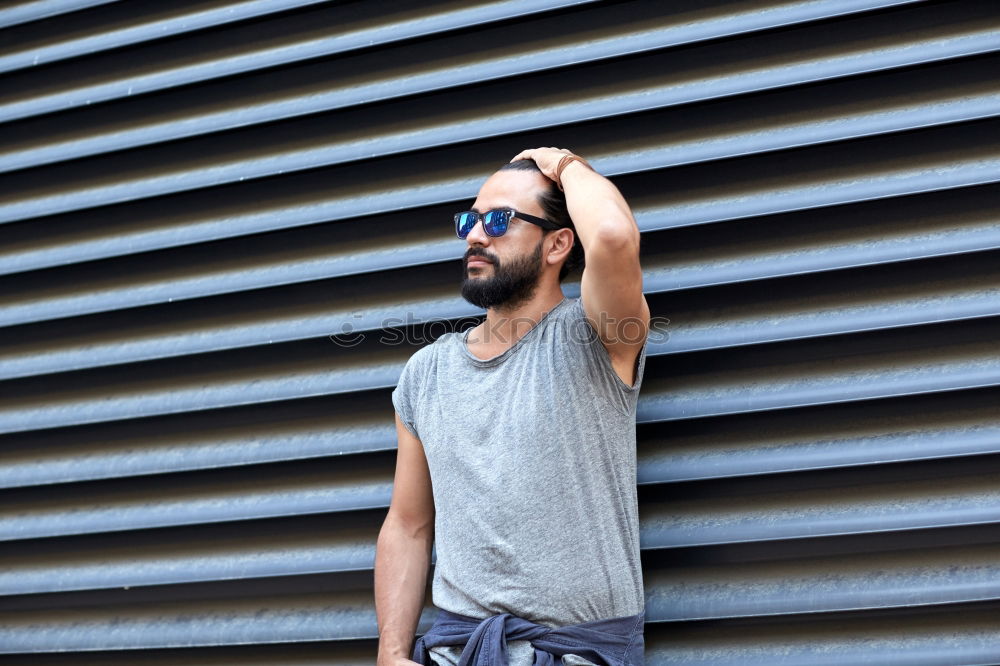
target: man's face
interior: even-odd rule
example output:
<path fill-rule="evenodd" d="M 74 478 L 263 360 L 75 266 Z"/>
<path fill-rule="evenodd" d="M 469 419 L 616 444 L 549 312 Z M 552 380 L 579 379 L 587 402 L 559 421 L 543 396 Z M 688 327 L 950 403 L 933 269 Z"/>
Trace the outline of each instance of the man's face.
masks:
<path fill-rule="evenodd" d="M 467 248 L 464 259 L 463 297 L 472 304 L 485 309 L 500 306 L 512 308 L 531 298 L 541 276 L 544 232 L 540 227 L 515 217 L 502 237 L 487 236 L 480 221 L 466 238 Z M 549 186 L 547 179 L 539 172 L 510 170 L 495 173 L 484 183 L 471 209 L 478 212 L 507 207 L 544 218 L 544 212 L 537 201 Z"/>

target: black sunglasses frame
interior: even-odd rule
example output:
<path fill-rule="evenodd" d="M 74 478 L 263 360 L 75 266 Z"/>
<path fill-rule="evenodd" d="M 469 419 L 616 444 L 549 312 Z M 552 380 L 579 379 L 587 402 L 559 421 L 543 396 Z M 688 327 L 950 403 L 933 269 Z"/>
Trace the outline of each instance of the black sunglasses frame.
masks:
<path fill-rule="evenodd" d="M 498 234 L 490 232 L 492 225 L 486 225 L 485 215 L 495 212 L 507 212 L 509 215 L 507 222 L 507 226 L 515 217 L 519 218 L 548 230 L 555 230 L 563 228 L 543 218 L 523 213 L 511 208 L 499 208 L 489 210 L 483 213 L 479 213 L 475 211 L 463 211 L 455 214 L 454 218 L 456 233 L 460 239 L 465 239 L 475 226 L 482 220 L 484 230 L 487 235 L 493 237 L 498 237 L 502 236 L 506 233 L 507 229 Z M 475 222 L 469 229 L 464 236 L 460 232 L 460 219 L 466 215 L 471 215 L 475 216 Z"/>

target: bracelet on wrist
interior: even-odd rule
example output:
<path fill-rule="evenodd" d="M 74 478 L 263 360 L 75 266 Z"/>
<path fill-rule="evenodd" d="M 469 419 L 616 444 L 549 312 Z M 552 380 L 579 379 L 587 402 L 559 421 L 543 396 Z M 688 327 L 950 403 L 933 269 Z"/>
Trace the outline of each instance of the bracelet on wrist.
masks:
<path fill-rule="evenodd" d="M 565 154 L 560 160 L 555 170 L 555 181 L 560 191 L 564 190 L 561 181 L 561 176 L 563 171 L 571 162 L 578 161 L 589 169 L 595 171 L 591 165 L 582 157 L 572 154 Z"/>

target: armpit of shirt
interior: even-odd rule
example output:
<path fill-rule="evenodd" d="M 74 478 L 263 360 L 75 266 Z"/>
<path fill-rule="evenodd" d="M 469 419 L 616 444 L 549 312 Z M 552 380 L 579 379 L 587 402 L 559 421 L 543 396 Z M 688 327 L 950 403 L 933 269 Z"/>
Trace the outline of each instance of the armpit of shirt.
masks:
<path fill-rule="evenodd" d="M 528 641 L 508 641 L 508 650 L 509 666 L 532 666 L 534 661 L 534 649 Z M 438 666 L 457 666 L 461 657 L 462 649 L 457 647 L 446 646 L 429 649 L 431 660 Z M 561 662 L 562 666 L 597 666 L 592 662 L 575 654 L 569 654 L 562 657 Z"/>

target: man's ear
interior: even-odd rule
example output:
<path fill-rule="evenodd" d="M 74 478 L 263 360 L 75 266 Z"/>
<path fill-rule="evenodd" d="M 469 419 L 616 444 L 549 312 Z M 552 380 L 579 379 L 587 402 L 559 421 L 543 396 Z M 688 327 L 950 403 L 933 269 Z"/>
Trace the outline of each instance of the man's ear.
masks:
<path fill-rule="evenodd" d="M 551 248 L 548 253 L 546 260 L 551 264 L 557 264 L 563 261 L 570 253 L 573 247 L 575 238 L 573 230 L 564 228 L 550 232 L 554 240 Z"/>

